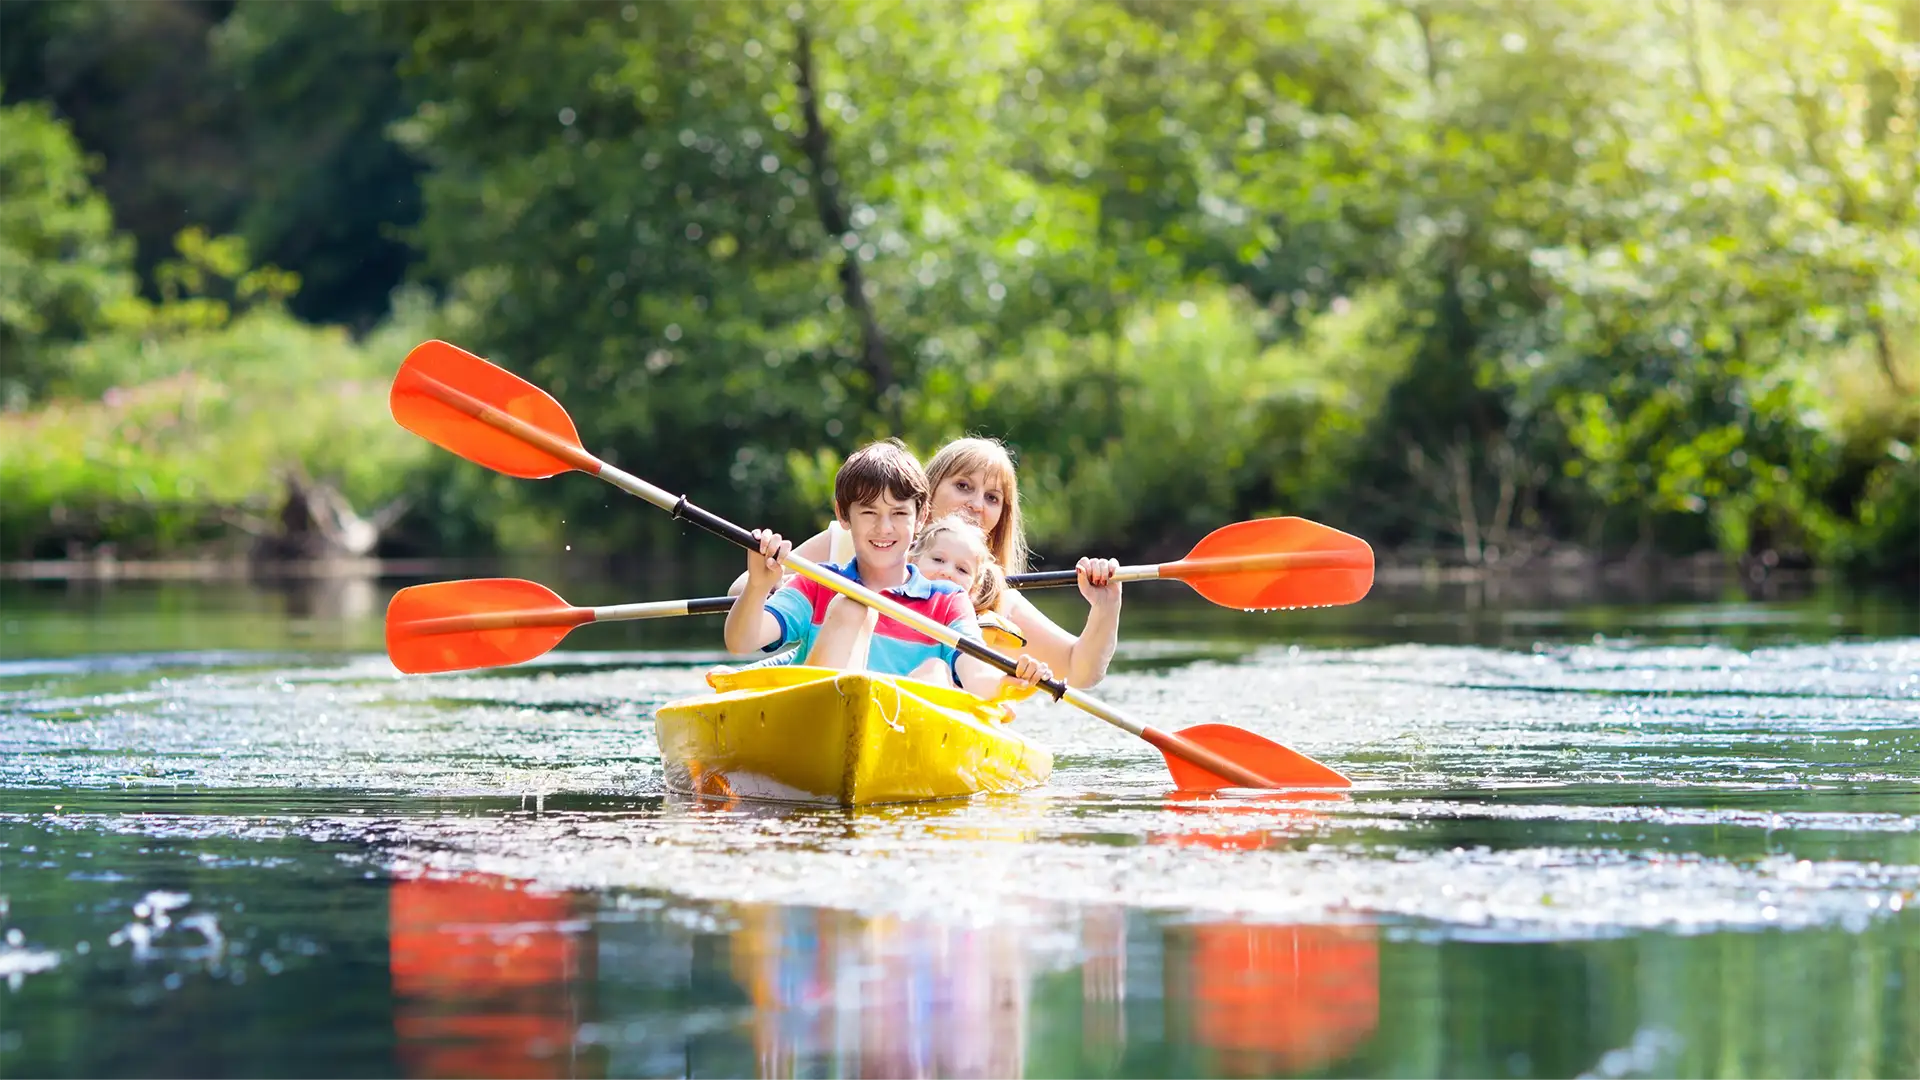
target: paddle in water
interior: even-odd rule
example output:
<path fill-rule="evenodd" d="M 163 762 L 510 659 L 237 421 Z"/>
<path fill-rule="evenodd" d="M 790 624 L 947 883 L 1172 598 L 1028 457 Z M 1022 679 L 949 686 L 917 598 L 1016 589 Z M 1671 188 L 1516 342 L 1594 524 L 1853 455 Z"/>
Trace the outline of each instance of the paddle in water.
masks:
<path fill-rule="evenodd" d="M 467 459 L 509 475 L 540 479 L 575 469 L 593 475 L 743 548 L 757 551 L 758 543 L 749 531 L 596 457 L 583 448 L 571 419 L 549 394 L 503 369 L 444 341 L 429 341 L 411 352 L 396 376 L 389 399 L 394 417 L 402 426 Z M 1145 724 L 1054 678 L 1039 684 L 1047 693 L 1148 742 L 1161 751 L 1181 788 L 1202 790 L 1229 787 L 1348 787 L 1351 782 L 1336 770 L 1262 736 L 1226 725 L 1210 724 L 1172 733 Z M 1014 659 L 790 551 L 781 562 L 794 572 L 1011 675 L 1016 666 Z"/>

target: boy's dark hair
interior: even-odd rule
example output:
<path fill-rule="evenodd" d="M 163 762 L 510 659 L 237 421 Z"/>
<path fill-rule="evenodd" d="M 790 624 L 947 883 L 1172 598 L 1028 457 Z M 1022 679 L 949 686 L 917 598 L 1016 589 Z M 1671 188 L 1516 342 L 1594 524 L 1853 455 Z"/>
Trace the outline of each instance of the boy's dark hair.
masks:
<path fill-rule="evenodd" d="M 929 500 L 930 486 L 921 464 L 898 438 L 891 438 L 866 444 L 848 457 L 835 476 L 834 507 L 836 517 L 847 521 L 853 504 L 877 500 L 883 492 L 894 499 L 912 501 L 917 521 Z"/>

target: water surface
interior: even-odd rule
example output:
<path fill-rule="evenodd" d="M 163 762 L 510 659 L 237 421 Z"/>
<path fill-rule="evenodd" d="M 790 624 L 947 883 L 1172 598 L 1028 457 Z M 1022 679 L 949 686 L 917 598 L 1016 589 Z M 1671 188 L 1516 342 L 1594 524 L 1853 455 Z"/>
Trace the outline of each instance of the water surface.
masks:
<path fill-rule="evenodd" d="M 1763 602 L 1723 595 L 1588 600 L 1448 591 L 1377 595 L 1339 611 L 1236 615 L 1186 597 L 1129 590 L 1123 657 L 1097 695 L 1161 726 L 1224 720 L 1264 733 L 1345 770 L 1357 786 L 1338 798 L 1181 797 L 1151 749 L 1071 708 L 1026 703 L 1020 723 L 1057 755 L 1053 781 L 1023 795 L 860 811 L 692 802 L 664 793 L 649 717 L 660 702 L 698 692 L 718 634 L 717 620 L 585 628 L 542 662 L 497 672 L 403 678 L 380 656 L 378 614 L 396 582 L 329 591 L 192 586 L 30 589 L 8 583 L 0 601 L 0 1075 L 1917 1075 L 1920 1063 L 1920 618 L 1903 599 L 1830 593 Z M 636 599 L 613 582 L 568 586 L 577 603 Z"/>

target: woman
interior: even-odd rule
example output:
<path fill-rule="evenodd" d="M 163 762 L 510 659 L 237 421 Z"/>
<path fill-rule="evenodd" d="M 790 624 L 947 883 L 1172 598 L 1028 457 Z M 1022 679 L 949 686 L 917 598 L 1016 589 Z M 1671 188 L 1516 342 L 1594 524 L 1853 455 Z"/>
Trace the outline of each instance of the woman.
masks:
<path fill-rule="evenodd" d="M 1020 511 L 1016 470 L 1004 445 L 997 440 L 971 437 L 954 440 L 937 452 L 926 468 L 931 489 L 930 521 L 955 512 L 973 521 L 986 532 L 991 553 L 1009 576 L 1028 570 L 1028 553 Z M 1080 635 L 1072 635 L 1052 621 L 1017 590 L 1005 590 L 994 613 L 1013 624 L 1027 640 L 1026 652 L 1063 675 L 1070 686 L 1085 689 L 1096 685 L 1105 675 L 1116 645 L 1122 586 L 1111 578 L 1118 569 L 1117 561 L 1082 557 L 1077 564 L 1079 590 L 1091 607 Z"/>

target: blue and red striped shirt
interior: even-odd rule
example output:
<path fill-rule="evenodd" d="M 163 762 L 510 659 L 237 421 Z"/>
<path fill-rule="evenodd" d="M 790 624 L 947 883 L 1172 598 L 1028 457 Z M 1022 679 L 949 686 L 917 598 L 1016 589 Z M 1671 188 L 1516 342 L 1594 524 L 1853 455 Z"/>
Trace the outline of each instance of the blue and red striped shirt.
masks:
<path fill-rule="evenodd" d="M 803 663 L 836 592 L 807 578 L 796 576 L 769 598 L 766 609 L 780 625 L 781 637 L 764 649 L 770 653 L 798 644 L 794 661 Z M 952 672 L 960 653 L 882 613 L 878 621 L 870 645 L 867 669 L 882 674 L 906 675 L 930 658 L 942 659 Z M 913 564 L 908 564 L 906 582 L 881 592 L 906 607 L 952 628 L 962 636 L 978 638 L 980 633 L 971 601 L 953 582 L 928 580 Z M 840 564 L 827 564 L 825 568 L 860 583 L 856 560 Z"/>

